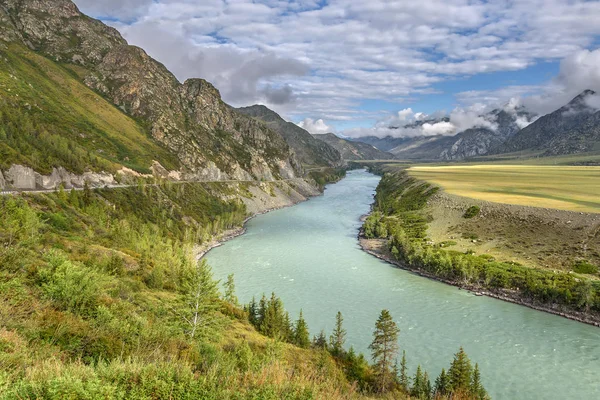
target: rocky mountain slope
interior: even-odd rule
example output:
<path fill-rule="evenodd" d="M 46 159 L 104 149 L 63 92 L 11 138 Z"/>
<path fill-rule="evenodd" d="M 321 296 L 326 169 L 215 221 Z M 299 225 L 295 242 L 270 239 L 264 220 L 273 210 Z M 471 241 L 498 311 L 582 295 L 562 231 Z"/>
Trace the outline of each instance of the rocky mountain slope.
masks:
<path fill-rule="evenodd" d="M 38 135 L 66 115 L 87 115 L 92 123 L 68 124 L 50 133 L 55 140 L 45 140 L 63 151 L 54 151 L 52 160 L 35 163 L 42 153 L 35 146 L 5 147 L 2 152 L 10 154 L 13 161 L 49 172 L 58 167 L 70 168 L 72 173 L 85 170 L 111 172 L 126 165 L 141 173 L 159 170 L 184 180 L 237 179 L 273 179 L 294 177 L 301 173 L 301 166 L 281 135 L 269 129 L 262 123 L 236 112 L 222 101 L 219 92 L 209 83 L 201 79 L 191 79 L 182 84 L 161 64 L 147 55 L 142 49 L 128 45 L 116 30 L 80 13 L 70 0 L 3 0 L 0 4 L 0 49 L 7 68 L 3 77 L 19 88 L 18 96 L 10 94 L 8 85 L 1 86 L 3 111 L 17 109 L 12 124 L 31 124 Z M 75 101 L 35 103 L 43 86 L 59 92 Z M 82 159 L 77 165 L 69 161 L 69 146 L 76 148 Z M 119 120 L 126 121 L 129 131 L 128 138 L 119 137 Z M 95 102 L 101 111 L 89 114 Z M 139 151 L 130 151 L 137 142 Z M 108 107 L 105 99 L 114 106 Z M 85 162 L 83 154 L 91 161 Z"/>
<path fill-rule="evenodd" d="M 341 138 L 332 133 L 325 134 L 315 134 L 314 137 L 326 143 L 337 150 L 341 155 L 344 160 L 379 160 L 392 159 L 395 157 L 392 154 L 382 151 L 371 145 L 364 143 Z"/>
<path fill-rule="evenodd" d="M 357 139 L 391 153 L 398 159 L 413 160 L 460 160 L 485 155 L 502 145 L 506 140 L 516 134 L 520 128 L 516 121 L 520 118 L 525 118 L 529 120 L 532 116 L 522 108 L 509 112 L 502 109 L 496 109 L 482 117 L 494 124 L 496 130 L 485 127 L 476 127 L 462 131 L 452 136 L 444 135 L 405 137 L 389 137 L 382 138 L 370 137 Z M 402 127 L 392 127 L 392 129 L 409 129 L 418 127 L 418 123 Z M 447 117 L 444 121 L 448 122 Z"/>
<path fill-rule="evenodd" d="M 310 133 L 293 123 L 286 121 L 273 111 L 262 105 L 254 105 L 249 107 L 240 108 L 236 110 L 241 113 L 257 119 L 265 123 L 268 127 L 282 135 L 302 164 L 310 166 L 325 166 L 336 167 L 341 165 L 342 161 L 340 155 L 336 149 L 327 144 L 315 139 Z"/>
<path fill-rule="evenodd" d="M 589 100 L 597 94 L 590 90 L 586 90 L 572 100 L 568 104 L 553 112 L 540 118 L 517 133 L 493 153 L 503 153 L 527 151 L 532 152 L 539 152 L 543 155 L 553 155 L 570 154 L 600 150 L 600 111 L 590 105 Z"/>

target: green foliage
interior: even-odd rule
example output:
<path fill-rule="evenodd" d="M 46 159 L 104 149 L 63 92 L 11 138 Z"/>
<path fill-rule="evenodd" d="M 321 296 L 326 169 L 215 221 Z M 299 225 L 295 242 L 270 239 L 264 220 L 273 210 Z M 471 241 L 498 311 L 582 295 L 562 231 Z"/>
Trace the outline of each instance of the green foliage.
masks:
<path fill-rule="evenodd" d="M 342 314 L 339 310 L 336 315 L 335 326 L 329 341 L 330 345 L 330 349 L 333 355 L 342 355 L 344 351 L 344 346 L 347 332 L 343 327 L 343 318 Z"/>
<path fill-rule="evenodd" d="M 573 270 L 574 272 L 584 274 L 597 274 L 598 272 L 598 266 L 592 264 L 587 261 L 583 260 L 580 260 L 574 263 Z"/>
<path fill-rule="evenodd" d="M 377 376 L 377 388 L 379 392 L 386 392 L 390 390 L 391 386 L 395 379 L 391 373 L 393 362 L 398 352 L 398 335 L 400 331 L 396 324 L 393 320 L 389 311 L 384 309 L 381 313 L 375 325 L 375 330 L 373 334 L 373 340 L 369 347 L 372 352 L 372 357 Z"/>
<path fill-rule="evenodd" d="M 346 170 L 341 168 L 320 168 L 315 170 L 309 171 L 308 176 L 310 177 L 322 188 L 327 184 L 336 182 L 342 179 L 346 174 Z"/>
<path fill-rule="evenodd" d="M 463 215 L 463 218 L 467 219 L 471 219 L 479 215 L 480 211 L 480 207 L 475 205 L 473 205 L 468 208 Z"/>
<path fill-rule="evenodd" d="M 302 311 L 301 309 L 298 319 L 295 324 L 293 332 L 293 341 L 296 346 L 303 348 L 308 348 L 310 345 L 309 333 L 308 326 L 305 320 L 304 320 Z"/>
<path fill-rule="evenodd" d="M 43 294 L 47 298 L 54 301 L 61 309 L 88 315 L 94 312 L 98 304 L 99 298 L 101 294 L 106 292 L 110 283 L 110 279 L 103 274 L 86 267 L 77 263 L 73 263 L 67 259 L 64 255 L 57 252 L 52 252 L 47 255 L 48 266 L 43 268 L 38 272 L 39 280 Z"/>
<path fill-rule="evenodd" d="M 194 338 L 199 334 L 204 334 L 208 331 L 213 331 L 218 324 L 218 320 L 216 316 L 216 312 L 219 306 L 218 300 L 219 298 L 217 282 L 213 280 L 211 270 L 204 259 L 196 263 L 195 267 L 189 268 L 183 270 L 183 277 L 180 285 L 182 294 L 181 302 L 175 312 L 180 317 L 184 331 L 190 338 Z"/>
<path fill-rule="evenodd" d="M 379 221 L 386 224 L 389 238 L 389 247 L 394 257 L 410 268 L 423 271 L 445 280 L 463 285 L 481 286 L 492 289 L 506 289 L 519 292 L 523 297 L 544 304 L 560 304 L 580 311 L 600 313 L 600 282 L 578 278 L 572 274 L 543 269 L 536 269 L 509 262 L 498 262 L 489 257 L 481 257 L 471 253 L 462 253 L 445 250 L 443 246 L 430 245 L 425 238 L 429 216 L 425 207 L 427 200 L 434 192 L 427 184 L 423 184 L 410 177 L 403 171 L 384 174 L 377 191 L 374 213 L 365 221 L 364 232 L 375 236 L 375 226 Z M 466 233 L 462 236 L 475 240 L 476 236 Z M 595 272 L 598 270 L 583 266 L 583 270 Z"/>
<path fill-rule="evenodd" d="M 176 158 L 150 138 L 146 130 L 111 104 L 88 88 L 70 73 L 51 61 L 35 54 L 26 48 L 13 44 L 6 50 L 0 50 L 0 86 L 6 94 L 0 100 L 0 169 L 7 169 L 13 164 L 25 164 L 39 172 L 50 173 L 53 167 L 62 166 L 75 173 L 82 173 L 87 170 L 116 172 L 123 165 L 146 174 L 155 159 L 164 166 L 173 169 L 179 167 Z"/>
<path fill-rule="evenodd" d="M 234 305 L 238 305 L 238 299 L 236 295 L 235 294 L 235 287 L 234 276 L 235 275 L 232 274 L 228 275 L 227 280 L 224 284 L 225 293 L 224 294 L 224 300 Z"/>

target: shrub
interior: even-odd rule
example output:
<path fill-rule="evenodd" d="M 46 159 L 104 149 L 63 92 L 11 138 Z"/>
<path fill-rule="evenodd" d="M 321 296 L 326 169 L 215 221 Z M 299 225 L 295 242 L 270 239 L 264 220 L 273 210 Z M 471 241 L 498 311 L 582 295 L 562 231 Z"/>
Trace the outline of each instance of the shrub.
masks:
<path fill-rule="evenodd" d="M 48 256 L 49 260 L 49 266 L 41 269 L 39 275 L 43 292 L 46 297 L 56 302 L 59 307 L 65 310 L 74 312 L 85 313 L 95 309 L 99 295 L 102 293 L 107 281 L 107 277 L 78 263 L 74 263 L 65 259 L 55 253 L 52 253 Z"/>
<path fill-rule="evenodd" d="M 574 263 L 573 270 L 574 272 L 584 274 L 597 274 L 598 272 L 598 267 L 584 260 L 580 260 Z"/>
<path fill-rule="evenodd" d="M 470 207 L 466 210 L 462 218 L 469 219 L 476 217 L 480 212 L 480 207 L 475 205 Z"/>

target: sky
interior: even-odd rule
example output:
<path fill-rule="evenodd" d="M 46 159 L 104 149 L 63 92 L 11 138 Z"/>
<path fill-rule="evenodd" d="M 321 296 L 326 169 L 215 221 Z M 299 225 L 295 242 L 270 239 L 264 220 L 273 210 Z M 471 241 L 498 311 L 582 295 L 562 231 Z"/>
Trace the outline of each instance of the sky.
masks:
<path fill-rule="evenodd" d="M 82 11 L 117 28 L 130 43 L 141 47 L 171 70 L 180 81 L 194 77 L 206 78 L 219 89 L 224 100 L 235 107 L 262 103 L 313 133 L 334 132 L 342 136 L 452 134 L 459 130 L 482 122 L 480 115 L 496 107 L 523 105 L 533 112 L 542 115 L 557 109 L 585 89 L 600 91 L 600 1 L 554 0 L 480 1 L 458 0 L 154 0 L 74 0 Z M 444 126 L 409 131 L 389 130 L 389 126 L 397 126 L 441 115 L 450 115 L 452 127 Z"/>

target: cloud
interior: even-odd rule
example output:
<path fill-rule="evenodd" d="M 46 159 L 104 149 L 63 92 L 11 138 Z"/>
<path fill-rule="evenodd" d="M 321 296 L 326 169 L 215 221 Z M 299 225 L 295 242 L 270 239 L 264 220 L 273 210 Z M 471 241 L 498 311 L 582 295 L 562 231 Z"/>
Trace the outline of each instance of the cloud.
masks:
<path fill-rule="evenodd" d="M 75 2 L 82 12 L 97 17 L 107 17 L 127 21 L 143 15 L 149 8 L 153 4 L 153 0 L 75 0 Z"/>
<path fill-rule="evenodd" d="M 232 45 L 215 46 L 211 45 L 198 45 L 191 38 L 169 30 L 168 25 L 147 21 L 119 27 L 128 40 L 138 44 L 156 59 L 165 61 L 170 70 L 182 81 L 194 77 L 201 77 L 211 82 L 220 90 L 224 100 L 236 106 L 246 105 L 252 103 L 263 103 L 267 105 L 282 105 L 293 102 L 295 98 L 294 88 L 290 84 L 276 85 L 276 79 L 282 77 L 304 76 L 309 70 L 308 66 L 299 60 L 281 57 L 270 51 L 258 50 L 244 50 Z"/>
<path fill-rule="evenodd" d="M 314 120 L 310 118 L 306 118 L 297 125 L 306 130 L 312 134 L 318 134 L 329 133 L 334 131 L 334 129 L 326 124 L 322 119 Z"/>
<path fill-rule="evenodd" d="M 145 48 L 182 79 L 193 76 L 209 79 L 221 90 L 227 101 L 240 105 L 268 101 L 292 115 L 330 115 L 335 119 L 343 119 L 350 115 L 372 116 L 359 110 L 363 99 L 399 101 L 434 91 L 435 83 L 476 74 L 519 70 L 541 61 L 559 60 L 593 45 L 600 32 L 600 2 L 547 0 L 524 0 L 516 2 L 489 2 L 458 0 L 422 0 L 417 3 L 382 0 L 359 2 L 351 0 L 320 1 L 314 0 L 287 1 L 275 0 L 119 0 L 74 0 L 85 12 L 105 18 L 120 29 L 131 43 Z M 589 55 L 572 61 L 581 68 Z"/>

